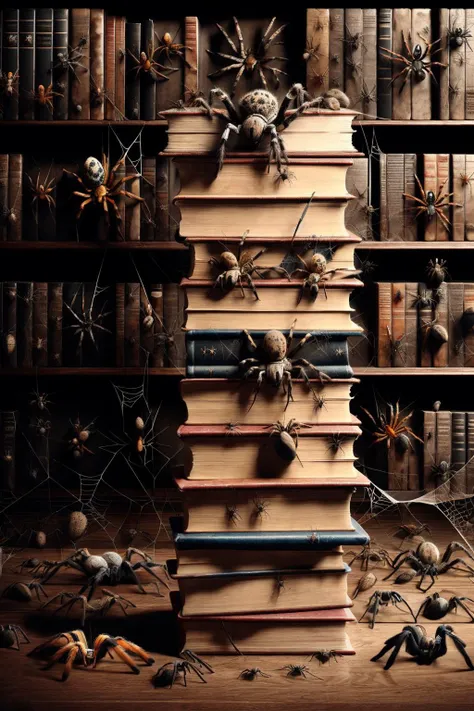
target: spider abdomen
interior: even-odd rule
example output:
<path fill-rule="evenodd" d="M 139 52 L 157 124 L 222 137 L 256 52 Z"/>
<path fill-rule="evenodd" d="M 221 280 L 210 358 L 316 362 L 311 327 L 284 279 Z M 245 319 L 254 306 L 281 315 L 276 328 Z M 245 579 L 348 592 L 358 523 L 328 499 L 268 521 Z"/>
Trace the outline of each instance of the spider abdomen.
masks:
<path fill-rule="evenodd" d="M 293 461 L 296 457 L 296 443 L 288 432 L 282 431 L 279 435 L 275 442 L 275 449 L 278 455 L 284 460 L 289 462 Z"/>
<path fill-rule="evenodd" d="M 100 161 L 94 157 L 90 157 L 85 160 L 84 166 L 84 173 L 87 180 L 90 184 L 97 186 L 101 185 L 104 181 L 105 173 L 104 169 Z"/>
<path fill-rule="evenodd" d="M 438 565 L 440 558 L 440 554 L 439 550 L 435 544 L 431 542 L 427 541 L 423 541 L 418 547 L 416 553 L 417 558 L 419 558 L 422 563 L 426 565 Z"/>
<path fill-rule="evenodd" d="M 260 89 L 256 89 L 245 94 L 240 101 L 240 106 L 243 113 L 249 117 L 252 115 L 259 115 L 265 118 L 269 122 L 273 121 L 277 114 L 278 110 L 278 103 L 276 97 L 267 90 Z"/>
<path fill-rule="evenodd" d="M 104 568 L 110 567 L 104 557 L 96 555 L 91 555 L 86 558 L 83 563 L 83 567 L 87 574 L 95 573 Z"/>
<path fill-rule="evenodd" d="M 258 114 L 252 114 L 246 118 L 242 125 L 244 135 L 256 146 L 260 141 L 267 125 L 267 122 L 263 116 Z"/>
<path fill-rule="evenodd" d="M 287 342 L 285 337 L 279 330 L 269 330 L 266 334 L 263 340 L 263 348 L 265 352 L 272 361 L 282 360 L 285 357 L 287 349 Z"/>
<path fill-rule="evenodd" d="M 110 551 L 104 553 L 101 557 L 107 563 L 108 567 L 119 566 L 122 564 L 122 559 L 120 555 L 115 551 Z"/>

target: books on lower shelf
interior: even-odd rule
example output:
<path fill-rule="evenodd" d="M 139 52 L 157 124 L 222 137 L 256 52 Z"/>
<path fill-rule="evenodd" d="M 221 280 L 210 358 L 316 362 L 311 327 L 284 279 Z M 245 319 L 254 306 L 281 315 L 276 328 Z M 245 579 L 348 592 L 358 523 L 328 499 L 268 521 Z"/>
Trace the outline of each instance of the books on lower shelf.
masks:
<path fill-rule="evenodd" d="M 429 490 L 442 487 L 453 494 L 472 494 L 474 490 L 474 413 L 461 411 L 440 411 L 423 411 L 424 466 L 424 489 Z"/>

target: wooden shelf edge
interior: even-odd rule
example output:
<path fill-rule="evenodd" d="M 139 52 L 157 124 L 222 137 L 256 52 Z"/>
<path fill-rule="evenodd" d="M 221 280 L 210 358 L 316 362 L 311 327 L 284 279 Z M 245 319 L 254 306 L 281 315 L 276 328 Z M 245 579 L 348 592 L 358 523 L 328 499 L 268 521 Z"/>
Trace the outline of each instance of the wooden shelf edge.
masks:
<path fill-rule="evenodd" d="M 353 367 L 355 377 L 374 376 L 404 376 L 406 377 L 415 376 L 474 376 L 474 368 L 466 367 L 418 367 L 414 368 L 376 367 L 369 366 L 365 367 Z"/>
<path fill-rule="evenodd" d="M 391 251 L 399 249 L 402 250 L 445 250 L 474 249 L 474 241 L 412 241 L 408 242 L 396 241 L 362 241 L 355 246 L 356 250 L 372 250 Z"/>
<path fill-rule="evenodd" d="M 474 120 L 441 120 L 437 119 L 423 120 L 396 120 L 379 118 L 381 119 L 355 119 L 352 124 L 353 126 L 370 127 L 374 126 L 379 127 L 383 126 L 390 127 L 407 127 L 411 126 L 422 127 L 427 127 L 431 126 L 436 127 L 443 127 L 447 126 L 456 127 L 465 126 L 467 127 L 474 126 Z"/>
<path fill-rule="evenodd" d="M 161 368 L 156 367 L 147 369 L 138 367 L 37 367 L 30 367 L 26 368 L 0 368 L 0 376 L 44 376 L 48 377 L 65 376 L 142 376 L 146 374 L 151 377 L 185 377 L 186 373 L 186 368 L 165 367 Z"/>
<path fill-rule="evenodd" d="M 183 243 L 174 241 L 155 241 L 99 242 L 43 241 L 45 242 L 20 240 L 21 241 L 4 241 L 0 242 L 0 250 L 9 251 L 47 251 L 54 250 L 77 251 L 94 251 L 98 252 L 103 251 L 157 251 L 174 252 L 178 251 L 189 252 L 189 247 Z"/>
<path fill-rule="evenodd" d="M 75 119 L 71 120 L 0 120 L 0 126 L 7 128 L 18 126 L 19 127 L 62 127 L 66 126 L 75 127 L 105 127 L 109 126 L 146 127 L 167 127 L 168 123 L 165 119 L 151 120 L 130 120 L 126 119 L 122 120 L 84 120 Z"/>

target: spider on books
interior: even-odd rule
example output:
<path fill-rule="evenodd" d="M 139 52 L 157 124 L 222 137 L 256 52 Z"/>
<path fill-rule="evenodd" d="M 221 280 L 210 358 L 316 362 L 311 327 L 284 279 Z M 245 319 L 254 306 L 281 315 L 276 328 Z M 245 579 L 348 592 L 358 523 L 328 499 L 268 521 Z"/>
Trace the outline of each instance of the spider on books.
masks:
<path fill-rule="evenodd" d="M 175 41 L 179 31 L 179 27 L 174 36 L 172 36 L 168 31 L 163 34 L 162 38 L 158 38 L 159 44 L 155 50 L 154 54 L 161 55 L 162 53 L 171 66 L 172 64 L 172 57 L 179 57 L 188 67 L 192 67 L 185 58 L 184 50 L 192 51 L 190 47 Z"/>
<path fill-rule="evenodd" d="M 410 446 L 413 446 L 410 438 L 414 438 L 423 444 L 423 440 L 415 434 L 411 428 L 406 424 L 410 419 L 413 413 L 413 411 L 402 417 L 399 407 L 399 401 L 394 405 L 387 403 L 387 414 L 381 412 L 377 406 L 377 421 L 374 417 L 366 408 L 361 407 L 362 411 L 368 416 L 376 428 L 373 434 L 376 443 L 386 442 L 388 449 L 393 444 L 399 452 L 406 452 Z"/>
<path fill-rule="evenodd" d="M 401 33 L 403 46 L 406 56 L 389 49 L 382 48 L 385 58 L 394 62 L 398 62 L 404 65 L 403 69 L 392 78 L 391 85 L 399 78 L 404 77 L 399 89 L 400 94 L 411 76 L 417 81 L 423 81 L 429 75 L 436 81 L 432 68 L 434 66 L 447 67 L 447 65 L 440 62 L 433 62 L 426 59 L 428 55 L 432 56 L 442 50 L 441 46 L 432 53 L 432 48 L 442 40 L 439 39 L 434 42 L 427 42 L 418 32 L 418 35 L 425 44 L 424 50 L 420 44 L 410 45 L 412 41 L 410 32 L 408 35 L 408 42 L 405 37 L 403 29 Z"/>
<path fill-rule="evenodd" d="M 425 213 L 427 218 L 431 219 L 436 216 L 449 232 L 451 227 L 451 223 L 444 211 L 445 208 L 454 207 L 462 207 L 462 204 L 450 201 L 450 199 L 454 193 L 443 193 L 447 180 L 440 186 L 436 195 L 432 190 L 425 191 L 417 175 L 415 174 L 415 179 L 421 195 L 421 199 L 411 194 L 403 193 L 403 197 L 418 203 L 412 209 L 417 209 L 416 218 Z"/>

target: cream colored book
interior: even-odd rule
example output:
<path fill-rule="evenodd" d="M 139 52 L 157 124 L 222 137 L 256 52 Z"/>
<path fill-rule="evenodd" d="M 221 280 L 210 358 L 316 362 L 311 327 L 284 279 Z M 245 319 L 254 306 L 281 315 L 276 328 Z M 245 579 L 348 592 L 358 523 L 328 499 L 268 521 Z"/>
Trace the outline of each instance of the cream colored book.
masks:
<path fill-rule="evenodd" d="M 280 420 L 293 418 L 300 422 L 316 424 L 332 424 L 337 425 L 358 423 L 350 413 L 351 387 L 358 380 L 350 379 L 338 380 L 334 379 L 329 382 L 321 383 L 315 380 L 311 381 L 311 389 L 302 381 L 293 381 L 293 399 L 287 406 L 287 396 L 281 387 L 277 388 L 267 383 L 263 383 L 253 405 L 256 382 L 221 379 L 204 379 L 195 378 L 181 380 L 181 392 L 188 411 L 187 425 L 218 424 L 235 423 L 252 425 L 257 424 L 271 424 Z"/>

